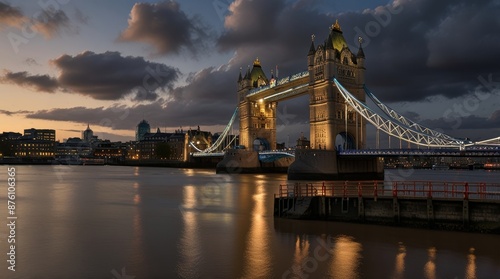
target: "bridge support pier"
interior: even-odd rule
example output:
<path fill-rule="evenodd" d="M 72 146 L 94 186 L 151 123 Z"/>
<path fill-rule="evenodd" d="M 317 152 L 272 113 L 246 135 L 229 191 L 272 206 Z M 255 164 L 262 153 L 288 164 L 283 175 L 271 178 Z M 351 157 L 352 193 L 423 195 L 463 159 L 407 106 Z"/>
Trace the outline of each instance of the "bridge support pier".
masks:
<path fill-rule="evenodd" d="M 297 149 L 295 152 L 295 161 L 288 167 L 288 180 L 338 180 L 337 161 L 337 156 L 335 151 L 311 149 Z"/>
<path fill-rule="evenodd" d="M 291 180 L 384 180 L 383 160 L 375 157 L 339 157 L 335 151 L 318 149 L 297 149 L 295 153 L 295 160 L 288 169 L 288 179 Z"/>
<path fill-rule="evenodd" d="M 243 173 L 260 172 L 260 164 L 257 151 L 248 150 L 244 149 L 230 149 L 226 151 L 226 152 L 222 161 L 217 164 L 216 169 L 216 173 L 228 173 L 230 174 Z"/>

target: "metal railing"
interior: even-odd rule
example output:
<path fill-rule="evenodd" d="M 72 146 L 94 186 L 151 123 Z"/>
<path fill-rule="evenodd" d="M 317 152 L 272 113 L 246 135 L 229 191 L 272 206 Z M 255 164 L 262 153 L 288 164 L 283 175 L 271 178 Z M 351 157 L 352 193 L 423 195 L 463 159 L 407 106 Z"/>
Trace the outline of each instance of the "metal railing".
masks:
<path fill-rule="evenodd" d="M 316 196 L 350 198 L 359 197 L 373 198 L 380 197 L 413 198 L 459 199 L 496 201 L 500 201 L 500 183 L 468 182 L 419 181 L 340 181 L 336 182 L 303 183 L 285 184 L 280 185 L 278 194 L 274 194 L 276 198 L 314 197 Z"/>

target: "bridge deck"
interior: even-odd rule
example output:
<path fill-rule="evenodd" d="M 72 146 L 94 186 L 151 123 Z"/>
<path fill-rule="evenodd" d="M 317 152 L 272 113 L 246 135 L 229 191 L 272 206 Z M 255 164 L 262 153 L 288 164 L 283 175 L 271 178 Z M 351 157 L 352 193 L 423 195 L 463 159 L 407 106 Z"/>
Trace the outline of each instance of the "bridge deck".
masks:
<path fill-rule="evenodd" d="M 413 156 L 444 157 L 496 157 L 500 156 L 500 147 L 490 147 L 492 148 L 472 149 L 463 150 L 453 149 L 384 149 L 376 150 L 378 149 L 369 150 L 371 149 L 363 150 L 348 150 L 340 151 L 338 155 L 347 156 L 379 156 L 383 157 L 392 156 Z"/>

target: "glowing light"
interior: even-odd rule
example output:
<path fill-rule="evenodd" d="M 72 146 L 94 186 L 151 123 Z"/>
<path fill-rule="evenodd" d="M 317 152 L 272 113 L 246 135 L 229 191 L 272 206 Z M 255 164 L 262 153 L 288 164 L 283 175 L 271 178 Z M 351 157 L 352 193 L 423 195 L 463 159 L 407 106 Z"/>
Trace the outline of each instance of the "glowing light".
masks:
<path fill-rule="evenodd" d="M 476 273 L 476 267 L 477 269 L 476 262 L 476 257 L 474 254 L 475 249 L 474 248 L 470 248 L 469 251 L 469 255 L 467 256 L 468 262 L 467 262 L 465 278 L 468 279 L 473 279 L 477 278 Z"/>
<path fill-rule="evenodd" d="M 399 246 L 397 255 L 396 256 L 394 274 L 392 278 L 396 279 L 400 278 L 404 278 L 405 262 L 406 252 L 406 248 L 402 242 L 399 242 Z"/>
<path fill-rule="evenodd" d="M 437 249 L 434 247 L 432 247 L 428 249 L 428 260 L 424 267 L 424 270 L 425 278 L 431 279 L 435 279 L 436 277 L 436 263 L 435 265 L 436 255 Z"/>
<path fill-rule="evenodd" d="M 339 236 L 336 241 L 333 250 L 333 260 L 331 266 L 331 274 L 330 274 L 332 278 L 346 278 L 346 279 L 359 277 L 357 272 L 361 257 L 361 253 L 362 247 L 360 243 L 353 241 L 352 237 L 344 236 Z"/>
<path fill-rule="evenodd" d="M 246 256 L 247 261 L 244 270 L 245 277 L 270 278 L 269 273 L 271 268 L 270 251 L 270 242 L 266 232 L 269 231 L 267 220 L 264 216 L 266 215 L 266 196 L 264 187 L 262 184 L 257 187 L 257 193 L 253 195 L 254 205 L 252 216 L 252 221 L 247 241 Z"/>

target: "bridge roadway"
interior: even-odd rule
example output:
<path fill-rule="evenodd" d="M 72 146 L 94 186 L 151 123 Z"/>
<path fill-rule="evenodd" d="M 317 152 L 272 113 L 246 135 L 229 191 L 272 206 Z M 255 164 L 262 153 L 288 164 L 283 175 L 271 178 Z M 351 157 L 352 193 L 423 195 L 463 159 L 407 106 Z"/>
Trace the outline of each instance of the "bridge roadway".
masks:
<path fill-rule="evenodd" d="M 496 147 L 481 147 L 469 148 L 465 150 L 451 149 L 376 149 L 354 150 L 345 150 L 338 153 L 339 155 L 344 157 L 357 156 L 380 157 L 395 157 L 412 156 L 435 157 L 500 157 L 500 147 L 494 146 Z M 259 152 L 259 159 L 262 161 L 272 161 L 283 157 L 294 156 L 295 150 L 290 150 L 263 151 Z M 224 152 L 205 153 L 201 152 L 191 154 L 195 157 L 224 157 Z"/>
<path fill-rule="evenodd" d="M 371 149 L 359 150 L 348 150 L 340 151 L 338 155 L 345 156 L 359 156 L 382 157 L 390 157 L 413 156 L 436 157 L 500 157 L 500 147 L 485 147 L 483 148 L 469 148 L 465 150 L 451 149 L 377 149 L 369 150 Z"/>

